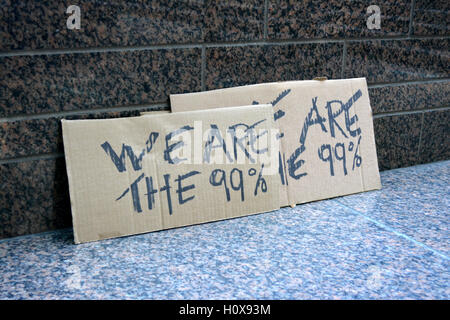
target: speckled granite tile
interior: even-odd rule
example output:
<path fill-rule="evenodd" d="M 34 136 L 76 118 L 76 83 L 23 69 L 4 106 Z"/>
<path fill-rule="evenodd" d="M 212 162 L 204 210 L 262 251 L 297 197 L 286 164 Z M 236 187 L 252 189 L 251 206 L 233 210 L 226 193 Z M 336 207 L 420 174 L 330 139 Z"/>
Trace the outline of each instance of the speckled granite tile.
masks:
<path fill-rule="evenodd" d="M 70 200 L 69 201 L 68 186 L 65 165 L 63 157 L 55 159 L 20 162 L 21 163 L 0 164 L 0 175 L 2 182 L 0 185 L 0 238 L 10 237 L 67 227 L 71 225 Z"/>
<path fill-rule="evenodd" d="M 159 0 L 145 1 L 121 1 L 117 0 L 101 1 L 77 0 L 79 1 L 59 0 L 42 1 L 36 0 L 26 1 L 4 0 L 0 9 L 0 50 L 31 49 L 49 49 L 127 46 L 172 43 L 200 42 L 203 36 L 204 18 L 202 14 L 204 5 L 202 1 L 163 1 Z M 70 15 L 65 12 L 71 4 L 79 5 L 81 13 L 81 30 L 69 30 L 65 24 Z"/>
<path fill-rule="evenodd" d="M 169 93 L 197 91 L 201 89 L 201 49 L 142 50 L 115 52 L 83 53 L 68 54 L 0 57 L 0 116 L 28 113 L 63 111 L 137 104 L 142 104 L 167 101 Z"/>
<path fill-rule="evenodd" d="M 357 41 L 348 43 L 347 50 L 347 55 L 344 73 L 345 78 L 356 77 L 366 77 L 369 83 L 402 81 L 405 80 L 414 80 L 449 77 L 450 73 L 450 57 L 448 54 L 448 49 L 450 45 L 448 39 L 421 39 L 419 40 L 377 40 Z"/>
<path fill-rule="evenodd" d="M 381 228 L 332 200 L 314 203 L 254 216 L 80 245 L 73 245 L 71 230 L 5 240 L 0 242 L 0 298 L 7 299 L 251 299 L 446 299 L 450 298 L 448 259 Z"/>
<path fill-rule="evenodd" d="M 60 123 L 59 124 L 60 119 L 54 118 L 45 119 L 25 120 L 10 122 L 4 122 L 0 123 L 0 158 L 4 159 L 22 156 L 56 152 L 62 150 L 62 143 Z"/>
<path fill-rule="evenodd" d="M 227 1 L 215 0 L 207 0 L 205 3 L 205 9 L 204 18 L 205 28 L 204 41 L 209 42 L 247 40 L 258 40 L 263 38 L 264 18 L 264 0 L 231 0 Z"/>
<path fill-rule="evenodd" d="M 205 79 L 206 89 L 211 89 L 266 82 L 276 81 L 299 80 L 311 79 L 318 76 L 326 76 L 330 78 L 340 78 L 342 59 L 342 44 L 335 43 L 323 44 L 316 44 L 286 45 L 280 45 L 210 48 L 206 48 L 206 70 Z"/>
<path fill-rule="evenodd" d="M 449 184 L 450 176 L 450 161 L 445 161 L 408 168 L 404 168 L 381 173 L 382 189 L 378 191 L 338 198 L 339 202 L 355 209 L 363 215 L 380 222 L 418 241 L 447 256 L 450 254 L 450 230 L 449 226 L 450 188 Z"/>
<path fill-rule="evenodd" d="M 104 112 L 94 113 L 95 110 L 86 110 L 87 113 L 57 117 L 51 117 L 43 119 L 32 119 L 3 122 L 0 123 L 0 159 L 10 158 L 22 156 L 59 152 L 63 152 L 63 145 L 60 119 L 67 119 L 71 120 L 80 119 L 98 119 L 137 116 L 143 111 L 156 110 L 152 107 L 136 109 L 131 108 L 127 111 L 113 112 Z"/>
<path fill-rule="evenodd" d="M 426 163 L 445 160 L 450 160 L 450 111 L 449 109 L 441 111 L 425 112 L 424 117 L 419 158 L 419 163 Z"/>
<path fill-rule="evenodd" d="M 409 24 L 410 0 L 403 0 L 399 1 L 381 0 L 376 2 L 365 0 L 352 1 L 348 0 L 344 1 L 306 0 L 307 1 L 269 0 L 268 19 L 268 37 L 274 39 L 290 39 L 323 38 L 364 37 L 369 37 L 403 35 L 408 34 Z M 367 26 L 367 8 L 374 4 L 379 5 L 381 13 L 381 28 L 369 30 Z"/>
<path fill-rule="evenodd" d="M 380 170 L 384 170 L 410 166 L 414 165 L 418 163 L 418 151 L 422 118 L 422 114 L 404 114 L 406 115 L 388 116 L 374 119 L 374 129 L 379 168 Z"/>
<path fill-rule="evenodd" d="M 416 0 L 414 5 L 413 28 L 413 35 L 450 35 L 450 4 L 448 0 Z"/>
<path fill-rule="evenodd" d="M 450 106 L 450 81 L 444 81 L 446 82 L 441 82 L 418 84 L 406 84 L 391 86 L 369 88 L 369 92 L 371 105 L 374 114 L 388 112 L 416 110 L 420 110 L 432 108 L 445 107 Z"/>
<path fill-rule="evenodd" d="M 264 0 L 237 0 L 225 1 L 211 0 L 203 1 L 199 0 L 163 1 L 159 0 L 145 1 L 127 1 L 111 0 L 106 2 L 82 0 L 75 3 L 80 7 L 81 17 L 81 28 L 77 30 L 69 30 L 66 24 L 70 14 L 66 13 L 67 8 L 74 3 L 70 1 L 40 1 L 34 0 L 25 2 L 5 0 L 0 10 L 0 51 L 44 49 L 64 49 L 104 47 L 140 46 L 166 44 L 176 44 L 229 41 L 263 39 Z"/>

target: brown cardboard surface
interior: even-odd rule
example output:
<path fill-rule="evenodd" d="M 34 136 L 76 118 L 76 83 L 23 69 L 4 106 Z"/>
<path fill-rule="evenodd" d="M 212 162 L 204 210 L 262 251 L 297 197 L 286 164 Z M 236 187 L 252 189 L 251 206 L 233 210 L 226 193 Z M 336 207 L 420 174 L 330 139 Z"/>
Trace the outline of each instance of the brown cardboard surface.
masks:
<path fill-rule="evenodd" d="M 285 206 L 381 188 L 373 129 L 373 122 L 367 86 L 365 78 L 358 79 L 294 81 L 260 84 L 194 93 L 170 95 L 172 112 L 223 108 L 228 106 L 267 103 L 273 104 L 275 118 L 283 135 L 280 140 L 280 159 L 279 178 L 281 182 L 280 191 L 280 205 Z"/>
<path fill-rule="evenodd" d="M 228 135 L 232 126 L 238 124 L 254 125 L 255 129 L 263 131 L 276 130 L 272 107 L 268 105 L 262 105 L 172 114 L 154 114 L 150 116 L 95 120 L 62 120 L 64 145 L 71 202 L 75 242 L 79 243 L 183 226 L 270 211 L 279 208 L 279 179 L 276 173 L 278 167 L 276 141 L 272 146 L 276 161 L 272 165 L 269 158 L 260 157 L 249 148 L 249 154 L 254 154 L 253 163 L 249 161 L 243 149 L 237 148 L 237 158 L 233 157 L 233 145 L 229 143 Z M 275 167 L 274 174 L 270 175 L 267 169 L 271 166 Z M 250 141 L 250 135 L 243 140 L 243 145 Z M 189 137 L 184 140 L 178 139 L 185 134 Z M 257 139 L 258 145 L 264 141 Z M 219 164 L 221 158 L 227 160 Z M 246 161 L 236 161 L 242 158 Z M 231 160 L 226 156 L 227 151 Z M 224 138 L 220 139 L 218 133 Z"/>

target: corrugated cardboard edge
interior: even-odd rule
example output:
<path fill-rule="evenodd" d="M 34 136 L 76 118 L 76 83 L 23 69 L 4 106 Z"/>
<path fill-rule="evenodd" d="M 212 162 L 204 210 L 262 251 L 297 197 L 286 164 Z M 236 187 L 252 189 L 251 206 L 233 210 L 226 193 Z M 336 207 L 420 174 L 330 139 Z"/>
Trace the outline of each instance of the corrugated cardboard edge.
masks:
<path fill-rule="evenodd" d="M 364 90 L 364 94 L 366 94 L 368 98 L 369 106 L 369 110 L 370 114 L 368 118 L 372 133 L 372 141 L 370 141 L 373 145 L 375 155 L 374 159 L 377 160 L 372 165 L 376 168 L 376 172 L 378 172 L 376 184 L 375 186 L 367 189 L 365 183 L 363 186 L 364 193 L 366 191 L 374 190 L 378 190 L 382 188 L 381 181 L 379 173 L 378 158 L 378 154 L 376 148 L 376 144 L 374 127 L 374 123 L 373 112 L 371 104 L 370 97 L 368 90 L 367 80 L 364 76 L 363 78 L 357 78 L 355 79 L 362 80 L 363 80 L 365 84 Z M 362 172 L 363 178 L 364 180 L 364 172 Z"/>
<path fill-rule="evenodd" d="M 76 193 L 72 187 L 73 183 L 72 181 L 73 177 L 71 171 L 70 159 L 73 157 L 69 157 L 69 153 L 70 148 L 68 146 L 70 143 L 70 138 L 69 140 L 70 135 L 68 135 L 68 128 L 64 125 L 71 120 L 61 119 L 62 128 L 63 142 L 67 176 L 68 178 L 69 192 L 71 208 L 72 219 L 74 238 L 74 243 L 77 244 L 81 243 L 77 234 L 76 231 L 75 225 L 77 225 L 76 219 L 75 208 L 73 204 L 74 203 L 73 199 L 75 199 Z"/>

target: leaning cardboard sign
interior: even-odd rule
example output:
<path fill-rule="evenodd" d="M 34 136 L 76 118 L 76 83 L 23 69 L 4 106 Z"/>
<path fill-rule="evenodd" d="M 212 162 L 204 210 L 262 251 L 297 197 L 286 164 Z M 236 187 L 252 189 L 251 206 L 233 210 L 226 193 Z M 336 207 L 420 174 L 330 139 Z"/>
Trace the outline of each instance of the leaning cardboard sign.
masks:
<path fill-rule="evenodd" d="M 207 222 L 275 210 L 279 208 L 279 180 L 277 174 L 279 149 L 277 140 L 264 138 L 278 134 L 273 117 L 273 110 L 269 104 L 256 107 L 252 106 L 172 114 L 157 114 L 149 116 L 98 120 L 62 120 L 64 144 L 71 201 L 75 242 L 79 243 Z M 242 130 L 235 130 L 239 126 Z"/>
<path fill-rule="evenodd" d="M 280 194 L 280 206 L 286 206 L 381 188 L 373 129 L 373 122 L 367 86 L 365 78 L 318 81 L 295 81 L 260 84 L 194 93 L 170 95 L 170 99 L 172 112 L 218 108 L 236 105 L 271 103 L 274 109 L 274 117 L 280 128 L 279 176 L 281 181 Z"/>

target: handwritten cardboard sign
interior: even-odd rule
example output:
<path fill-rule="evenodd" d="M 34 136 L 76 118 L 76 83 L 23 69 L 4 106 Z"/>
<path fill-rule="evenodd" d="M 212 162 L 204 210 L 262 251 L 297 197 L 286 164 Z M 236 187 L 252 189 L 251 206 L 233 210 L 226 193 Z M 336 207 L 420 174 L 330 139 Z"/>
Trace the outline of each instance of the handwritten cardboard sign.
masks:
<path fill-rule="evenodd" d="M 236 105 L 271 103 L 274 109 L 274 118 L 280 127 L 280 158 L 279 176 L 281 184 L 280 191 L 280 205 L 285 206 L 381 188 L 374 137 L 372 115 L 367 87 L 365 78 L 318 81 L 295 81 L 252 85 L 204 92 L 170 95 L 171 107 L 173 113 L 182 111 L 219 108 Z"/>
<path fill-rule="evenodd" d="M 278 143 L 276 139 L 268 139 L 270 133 L 280 134 L 273 119 L 273 108 L 269 105 L 262 105 L 172 114 L 155 114 L 150 116 L 97 120 L 62 120 L 64 145 L 71 200 L 75 242 L 79 243 L 207 222 L 269 211 L 279 208 L 279 179 L 276 173 L 278 166 Z M 271 151 L 276 156 L 268 156 Z"/>

